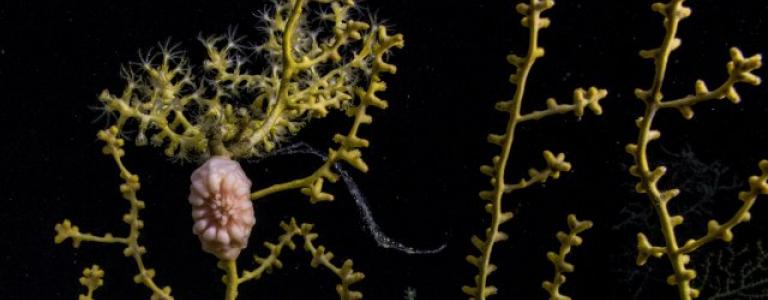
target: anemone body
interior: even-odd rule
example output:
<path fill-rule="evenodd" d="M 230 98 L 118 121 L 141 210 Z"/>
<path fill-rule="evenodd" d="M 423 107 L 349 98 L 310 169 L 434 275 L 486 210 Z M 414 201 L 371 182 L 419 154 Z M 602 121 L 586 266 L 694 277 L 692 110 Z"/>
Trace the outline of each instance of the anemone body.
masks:
<path fill-rule="evenodd" d="M 246 247 L 252 228 L 255 223 L 254 211 L 250 196 L 251 182 L 242 169 L 238 162 L 222 156 L 213 156 L 192 173 L 190 191 L 188 200 L 192 207 L 192 216 L 194 221 L 193 232 L 199 237 L 203 250 L 212 254 L 223 260 L 233 260 L 237 258 L 242 249 Z"/>

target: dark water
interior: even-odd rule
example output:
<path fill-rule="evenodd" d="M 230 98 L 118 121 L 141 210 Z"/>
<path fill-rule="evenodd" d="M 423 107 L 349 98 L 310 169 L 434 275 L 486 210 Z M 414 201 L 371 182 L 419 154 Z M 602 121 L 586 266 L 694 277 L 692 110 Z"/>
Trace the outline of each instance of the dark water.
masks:
<path fill-rule="evenodd" d="M 416 299 L 466 299 L 460 287 L 471 283 L 476 271 L 463 258 L 476 252 L 469 240 L 490 222 L 476 193 L 489 187 L 486 177 L 476 170 L 499 151 L 485 141 L 486 134 L 503 132 L 507 116 L 492 109 L 496 101 L 510 99 L 515 89 L 506 81 L 513 68 L 504 61 L 510 50 L 521 55 L 527 46 L 527 31 L 521 27 L 512 1 L 471 1 L 463 4 L 440 1 L 372 1 L 361 3 L 406 38 L 406 48 L 395 51 L 389 60 L 398 66 L 398 74 L 384 76 L 389 89 L 380 96 L 391 103 L 387 111 L 372 111 L 374 123 L 361 129 L 361 136 L 372 140 L 363 155 L 371 170 L 366 175 L 345 165 L 380 232 L 405 248 L 441 250 L 423 255 L 384 246 L 374 236 L 364 211 L 342 182 L 326 186 L 338 198 L 333 202 L 310 205 L 303 195 L 294 191 L 274 195 L 256 202 L 257 224 L 239 267 L 253 269 L 252 254 L 264 255 L 263 241 L 274 241 L 280 232 L 279 222 L 293 218 L 316 225 L 320 242 L 337 255 L 336 262 L 349 257 L 367 278 L 354 286 L 369 299 L 403 299 L 407 291 L 415 291 Z M 2 299 L 73 299 L 82 290 L 77 281 L 82 268 L 98 263 L 106 271 L 105 286 L 97 291 L 96 299 L 148 299 L 148 291 L 132 283 L 135 265 L 121 255 L 122 247 L 85 244 L 78 249 L 53 243 L 54 225 L 67 217 L 87 232 L 124 234 L 126 227 L 120 220 L 127 207 L 118 190 L 120 179 L 111 159 L 100 154 L 101 144 L 94 135 L 107 124 L 99 116 L 97 96 L 104 87 L 118 94 L 123 84 L 119 76 L 119 65 L 137 60 L 137 49 L 148 49 L 170 36 L 188 50 L 192 65 L 200 66 L 204 52 L 196 38 L 198 34 L 221 34 L 234 24 L 253 41 L 260 40 L 253 14 L 270 4 L 259 1 L 203 3 L 192 2 L 159 4 L 152 1 L 113 3 L 6 1 L 0 4 L 0 121 L 4 125 L 0 153 L 5 167 L 0 178 L 0 294 Z M 533 67 L 523 110 L 542 109 L 548 96 L 568 103 L 574 88 L 595 85 L 609 90 L 602 116 L 587 115 L 579 123 L 571 114 L 524 124 L 518 130 L 508 173 L 510 182 L 522 177 L 530 167 L 542 168 L 541 150 L 564 152 L 575 168 L 557 180 L 507 196 L 503 206 L 517 216 L 502 227 L 511 239 L 496 246 L 492 262 L 499 267 L 489 281 L 500 289 L 495 299 L 546 299 L 540 281 L 552 278 L 552 267 L 544 254 L 559 247 L 554 232 L 565 229 L 568 212 L 595 221 L 595 227 L 582 235 L 586 241 L 568 259 L 577 266 L 562 291 L 575 299 L 676 299 L 676 290 L 664 282 L 671 271 L 667 259 L 653 259 L 644 267 L 634 266 L 637 231 L 643 231 L 657 244 L 663 239 L 646 197 L 633 192 L 636 179 L 627 173 L 631 160 L 623 145 L 636 139 L 634 119 L 642 113 L 642 104 L 633 95 L 634 88 L 648 88 L 654 75 L 652 63 L 639 57 L 637 51 L 658 46 L 663 36 L 661 18 L 646 1 L 559 1 L 547 14 L 553 25 L 541 33 L 540 42 L 547 55 Z M 669 208 L 685 215 L 687 221 L 677 231 L 680 241 L 703 234 L 709 218 L 726 219 L 738 208 L 737 192 L 746 188 L 747 177 L 758 173 L 757 161 L 768 156 L 768 87 L 740 85 L 741 104 L 713 100 L 695 107 L 696 117 L 687 122 L 675 112 L 663 112 L 655 122 L 663 137 L 650 147 L 651 164 L 663 163 L 670 169 L 660 185 L 684 190 Z M 224 286 L 214 257 L 201 251 L 189 217 L 188 178 L 197 163 L 178 164 L 168 160 L 158 148 L 126 146 L 128 167 L 142 177 L 141 199 L 147 202 L 141 241 L 148 249 L 146 263 L 157 270 L 157 283 L 171 286 L 177 299 L 223 299 Z M 739 46 L 746 55 L 768 52 L 768 2 L 752 1 L 701 1 L 688 2 L 694 14 L 680 24 L 681 48 L 673 53 L 664 90 L 669 99 L 692 93 L 694 80 L 702 78 L 713 88 L 725 79 L 729 47 Z M 761 197 L 752 211 L 752 222 L 737 227 L 732 245 L 716 241 L 692 255 L 703 299 L 745 299 L 747 294 L 768 299 L 768 239 L 768 197 Z M 337 280 L 328 270 L 311 269 L 307 253 L 284 251 L 284 268 L 240 287 L 240 299 L 334 299 Z M 257 188 L 308 174 L 323 162 L 312 154 L 294 153 L 241 162 Z M 303 143 L 325 154 L 334 133 L 347 130 L 350 120 L 338 112 L 325 119 L 314 121 L 282 147 Z M 766 78 L 765 67 L 754 73 Z"/>

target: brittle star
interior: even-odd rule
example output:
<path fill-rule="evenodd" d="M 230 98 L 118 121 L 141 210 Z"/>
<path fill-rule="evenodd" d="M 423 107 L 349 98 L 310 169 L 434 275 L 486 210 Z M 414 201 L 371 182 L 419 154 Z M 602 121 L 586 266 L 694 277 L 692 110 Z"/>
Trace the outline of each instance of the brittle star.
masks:
<path fill-rule="evenodd" d="M 447 247 L 447 241 L 435 248 L 429 249 L 418 249 L 394 240 L 388 236 L 383 232 L 374 218 L 366 198 L 351 176 L 339 163 L 335 163 L 333 167 L 341 176 L 348 191 L 354 200 L 367 231 L 373 238 L 379 247 L 387 249 L 393 249 L 408 254 L 432 254 L 440 252 Z M 310 154 L 325 160 L 327 156 L 304 142 L 297 142 L 286 147 L 281 148 L 255 161 L 257 163 L 270 157 L 299 154 Z"/>

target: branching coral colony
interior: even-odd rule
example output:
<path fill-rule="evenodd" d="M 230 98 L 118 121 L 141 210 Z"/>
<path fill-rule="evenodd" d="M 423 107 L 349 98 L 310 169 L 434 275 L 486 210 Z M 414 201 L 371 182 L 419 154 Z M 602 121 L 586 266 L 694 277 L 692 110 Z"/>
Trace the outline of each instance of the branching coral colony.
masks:
<path fill-rule="evenodd" d="M 386 109 L 387 103 L 376 95 L 387 88 L 380 75 L 397 71 L 395 66 L 385 62 L 385 56 L 394 47 L 403 47 L 402 35 L 389 35 L 383 25 L 354 20 L 355 5 L 352 0 L 283 0 L 261 15 L 267 38 L 253 50 L 244 47 L 239 36 L 201 38 L 207 54 L 202 74 L 196 75 L 181 51 L 167 43 L 161 45 L 159 52 L 142 55 L 141 62 L 122 69 L 127 85 L 119 96 L 105 90 L 99 97 L 105 111 L 118 117 L 114 124 L 96 135 L 106 144 L 102 152 L 113 159 L 124 182 L 119 188 L 130 207 L 122 219 L 129 227 L 127 235 L 84 233 L 67 219 L 56 225 L 55 243 L 71 240 L 75 248 L 83 242 L 124 245 L 123 254 L 135 261 L 138 271 L 133 280 L 151 290 L 151 299 L 172 299 L 171 288 L 155 282 L 156 272 L 144 261 L 145 247 L 138 241 L 144 224 L 139 215 L 146 203 L 138 198 L 139 178 L 123 164 L 126 125 L 137 124 L 136 145 L 163 146 L 168 157 L 206 161 L 192 174 L 189 201 L 193 207 L 194 233 L 198 235 L 204 251 L 217 255 L 226 289 L 225 299 L 237 299 L 239 285 L 257 279 L 283 265 L 278 257 L 285 248 L 296 249 L 294 238 L 301 238 L 305 250 L 312 256 L 310 266 L 326 268 L 341 280 L 336 289 L 340 299 L 360 299 L 363 295 L 350 287 L 365 276 L 353 270 L 352 260 L 334 264 L 332 253 L 316 243 L 317 236 L 312 225 L 292 219 L 280 225 L 284 232 L 275 243 L 264 242 L 268 255 L 254 257 L 255 266 L 238 271 L 237 257 L 246 247 L 254 221 L 252 201 L 280 192 L 297 189 L 313 203 L 334 200 L 323 188 L 325 181 L 335 182 L 339 177 L 330 170 L 335 163 L 343 161 L 364 172 L 368 169 L 359 151 L 370 143 L 357 135 L 361 125 L 373 122 L 367 108 Z M 656 72 L 650 89 L 638 89 L 635 94 L 645 105 L 645 113 L 637 119 L 638 139 L 625 148 L 636 160 L 629 172 L 640 179 L 636 192 L 648 195 L 659 217 L 664 238 L 664 246 L 653 246 L 644 233 L 638 233 L 638 264 L 644 264 L 650 256 L 670 258 L 673 272 L 666 281 L 677 287 L 682 300 L 696 298 L 700 292 L 690 286 L 697 273 L 688 267 L 691 252 L 717 239 L 731 241 L 733 227 L 750 219 L 749 211 L 759 194 L 768 194 L 768 159 L 758 163 L 762 173 L 749 179 L 749 190 L 740 193 L 741 207 L 723 224 L 710 220 L 706 235 L 679 243 L 673 228 L 683 223 L 683 216 L 670 214 L 666 204 L 680 192 L 676 189 L 661 190 L 657 183 L 667 170 L 663 165 L 650 170 L 647 153 L 648 143 L 661 137 L 651 124 L 657 112 L 669 108 L 678 109 L 687 120 L 693 117 L 692 106 L 704 101 L 727 98 L 736 104 L 740 99 L 733 86 L 740 82 L 757 85 L 761 80 L 751 72 L 761 66 L 760 55 L 745 58 L 737 48 L 731 49 L 731 62 L 727 63 L 728 77 L 718 88 L 710 91 L 702 80 L 696 81 L 695 94 L 664 101 L 661 90 L 670 53 L 681 45 L 676 33 L 679 22 L 691 14 L 681 0 L 653 4 L 653 10 L 663 15 L 666 34 L 660 48 L 639 52 L 642 57 L 655 60 Z M 572 112 L 580 119 L 587 108 L 597 115 L 603 113 L 599 102 L 608 92 L 594 87 L 574 90 L 572 104 L 560 104 L 551 98 L 546 100 L 546 109 L 523 114 L 521 110 L 527 79 L 536 60 L 544 56 L 544 49 L 538 46 L 538 31 L 549 26 L 551 21 L 540 14 L 554 6 L 553 0 L 532 0 L 516 7 L 530 33 L 526 56 L 508 55 L 508 62 L 518 68 L 509 81 L 517 87 L 512 100 L 497 102 L 496 109 L 509 115 L 505 133 L 488 135 L 488 141 L 502 148 L 491 164 L 479 169 L 490 177 L 491 189 L 479 193 L 492 220 L 483 237 L 473 236 L 471 240 L 480 253 L 466 258 L 478 270 L 473 286 L 462 287 L 470 299 L 485 299 L 498 291 L 487 280 L 496 267 L 490 262 L 495 244 L 509 238 L 499 227 L 513 216 L 502 209 L 503 195 L 558 177 L 572 168 L 562 153 L 543 152 L 546 168 L 529 170 L 527 177 L 509 185 L 505 177 L 517 126 L 524 122 Z M 250 182 L 237 160 L 269 153 L 283 137 L 297 133 L 310 119 L 325 117 L 332 110 L 341 110 L 354 119 L 347 134 L 336 134 L 332 140 L 339 145 L 329 151 L 326 161 L 308 176 L 252 191 Z M 569 231 L 558 233 L 559 251 L 546 253 L 555 270 L 554 278 L 541 284 L 551 299 L 571 299 L 559 293 L 566 274 L 574 269 L 565 259 L 573 247 L 582 244 L 581 233 L 593 225 L 570 214 L 567 219 Z M 87 290 L 79 299 L 88 300 L 103 283 L 104 272 L 97 264 L 83 270 L 80 282 Z M 268 65 L 260 73 L 249 72 L 251 56 L 265 61 Z"/>
<path fill-rule="evenodd" d="M 518 68 L 509 81 L 517 87 L 512 100 L 497 102 L 496 109 L 509 115 L 505 132 L 499 135 L 490 133 L 487 141 L 501 147 L 501 153 L 493 157 L 491 165 L 481 166 L 480 171 L 489 177 L 492 189 L 480 192 L 480 198 L 489 202 L 484 207 L 491 217 L 491 222 L 483 237 L 473 236 L 470 240 L 480 253 L 479 255 L 468 255 L 465 259 L 479 270 L 475 277 L 473 286 L 464 286 L 463 291 L 472 299 L 482 300 L 497 293 L 497 288 L 488 284 L 488 277 L 497 268 L 491 261 L 493 249 L 497 242 L 505 241 L 509 236 L 500 230 L 500 225 L 510 220 L 514 214 L 502 210 L 502 199 L 504 195 L 550 179 L 557 179 L 561 173 L 571 170 L 571 164 L 565 161 L 565 155 L 561 153 L 556 155 L 548 150 L 542 152 L 547 166 L 541 170 L 530 169 L 528 173 L 529 177 L 512 184 L 505 183 L 506 170 L 514 139 L 515 130 L 519 124 L 558 114 L 574 113 L 578 118 L 582 117 L 586 107 L 599 116 L 602 112 L 599 101 L 607 95 L 607 91 L 593 87 L 586 90 L 579 88 L 573 92 L 573 104 L 559 104 L 552 97 L 546 100 L 547 109 L 521 114 L 521 109 L 528 76 L 536 60 L 544 56 L 544 49 L 538 46 L 538 36 L 540 29 L 550 26 L 550 19 L 541 16 L 542 12 L 552 8 L 555 3 L 551 0 L 530 0 L 529 4 L 521 3 L 516 6 L 516 11 L 523 15 L 521 25 L 529 29 L 529 38 L 527 54 L 524 58 L 511 53 L 507 58 L 508 62 Z M 565 256 L 572 247 L 581 243 L 578 233 L 591 227 L 591 221 L 578 221 L 572 214 L 568 219 L 571 234 L 560 232 L 557 236 L 562 245 L 559 253 L 550 252 L 547 256 L 555 266 L 555 279 L 551 282 L 544 282 L 543 286 L 552 299 L 569 299 L 559 293 L 559 287 L 565 280 L 563 273 L 572 271 L 573 266 L 565 262 Z"/>
<path fill-rule="evenodd" d="M 727 222 L 721 224 L 713 220 L 709 222 L 707 234 L 699 238 L 689 240 L 680 247 L 674 232 L 674 227 L 683 223 L 683 216 L 671 216 L 666 204 L 680 192 L 676 189 L 660 191 L 656 184 L 666 171 L 666 167 L 660 166 L 651 171 L 646 154 L 648 142 L 660 138 L 660 133 L 652 129 L 652 121 L 657 111 L 667 108 L 676 108 L 687 120 L 693 117 L 692 106 L 702 101 L 727 98 L 736 104 L 740 99 L 734 88 L 735 83 L 742 82 L 758 85 L 760 81 L 751 71 L 760 67 L 761 59 L 759 54 L 745 59 L 737 48 L 730 49 L 732 60 L 727 66 L 729 77 L 720 87 L 710 92 L 702 80 L 696 81 L 696 94 L 673 100 L 662 101 L 661 87 L 670 53 L 681 44 L 675 36 L 679 21 L 690 15 L 690 9 L 682 5 L 683 0 L 674 0 L 666 4 L 656 3 L 651 8 L 664 16 L 666 35 L 660 48 L 640 52 L 641 57 L 655 60 L 656 72 L 651 89 L 646 90 L 638 89 L 635 95 L 646 104 L 645 114 L 636 121 L 640 130 L 637 143 L 628 145 L 626 149 L 636 160 L 629 173 L 641 179 L 636 188 L 638 192 L 647 194 L 659 216 L 665 241 L 665 247 L 652 246 L 643 232 L 638 234 L 638 264 L 643 265 L 649 256 L 660 257 L 666 255 L 672 264 L 674 273 L 666 281 L 671 285 L 678 285 L 680 299 L 690 299 L 698 296 L 700 292 L 689 285 L 696 272 L 684 266 L 690 262 L 689 253 L 716 239 L 731 241 L 733 227 L 750 219 L 749 211 L 758 195 L 768 193 L 768 161 L 764 160 L 758 164 L 763 174 L 749 178 L 750 189 L 739 194 L 742 206 Z M 480 192 L 480 197 L 490 202 L 486 206 L 486 210 L 491 216 L 491 223 L 483 238 L 474 235 L 471 242 L 481 252 L 480 256 L 468 255 L 467 261 L 478 268 L 474 286 L 464 286 L 463 291 L 473 299 L 485 299 L 498 291 L 487 283 L 488 277 L 497 267 L 490 263 L 494 243 L 508 239 L 507 235 L 499 230 L 499 226 L 512 218 L 512 213 L 501 210 L 501 201 L 504 194 L 559 176 L 559 172 L 568 171 L 571 167 L 564 159 L 563 153 L 557 156 L 548 151 L 543 152 L 548 166 L 543 170 L 530 169 L 529 177 L 514 184 L 504 184 L 505 173 L 516 126 L 520 122 L 539 119 L 550 115 L 574 111 L 580 118 L 585 107 L 589 107 L 598 115 L 601 111 L 598 101 L 605 96 L 605 91 L 592 88 L 586 94 L 584 90 L 576 90 L 573 105 L 561 105 L 550 99 L 546 100 L 548 109 L 520 115 L 520 110 L 527 77 L 534 62 L 545 53 L 537 44 L 538 30 L 550 25 L 549 19 L 540 17 L 541 13 L 554 5 L 552 1 L 531 0 L 529 4 L 519 4 L 516 9 L 523 15 L 522 26 L 529 28 L 529 47 L 526 57 L 508 56 L 509 62 L 517 67 L 517 71 L 509 80 L 518 87 L 512 100 L 499 102 L 495 108 L 510 114 L 505 134 L 499 135 L 489 134 L 488 141 L 502 147 L 501 155 L 492 158 L 493 165 L 481 166 L 481 172 L 491 177 L 492 190 Z M 576 234 L 592 226 L 590 222 L 580 222 L 571 214 L 569 218 L 570 235 L 560 231 L 557 236 L 562 245 L 559 253 L 550 252 L 547 256 L 555 266 L 555 280 L 543 282 L 543 286 L 552 299 L 570 299 L 559 293 L 559 288 L 566 278 L 561 273 L 572 271 L 573 266 L 565 262 L 565 256 L 573 245 L 579 245 L 582 241 Z"/>
<path fill-rule="evenodd" d="M 692 106 L 708 100 L 727 98 L 736 104 L 741 100 L 733 85 L 742 82 L 758 86 L 760 79 L 751 72 L 761 66 L 761 56 L 757 54 L 746 59 L 737 48 L 730 48 L 731 61 L 727 65 L 728 77 L 717 89 L 709 90 L 703 80 L 696 81 L 694 94 L 671 100 L 664 100 L 661 90 L 670 53 L 681 45 L 681 41 L 676 36 L 679 22 L 691 14 L 691 10 L 683 5 L 684 0 L 673 0 L 667 3 L 654 3 L 652 9 L 664 16 L 664 25 L 666 33 L 661 46 L 655 49 L 639 51 L 641 57 L 655 60 L 655 74 L 651 87 L 647 90 L 637 89 L 635 94 L 645 105 L 645 113 L 635 121 L 639 131 L 637 142 L 626 145 L 626 151 L 634 157 L 635 163 L 629 170 L 632 175 L 640 179 L 635 188 L 638 193 L 647 194 L 659 218 L 664 239 L 664 246 L 653 246 L 644 233 L 638 233 L 638 252 L 637 263 L 642 266 L 650 256 L 657 257 L 668 256 L 674 273 L 667 278 L 668 284 L 677 286 L 680 299 L 688 300 L 699 296 L 699 291 L 691 286 L 691 282 L 696 276 L 696 271 L 685 266 L 691 262 L 689 254 L 708 243 L 718 239 L 728 242 L 733 238 L 732 228 L 740 223 L 748 221 L 751 217 L 749 211 L 759 194 L 768 194 L 768 160 L 762 160 L 759 164 L 762 175 L 749 177 L 749 190 L 740 192 L 738 197 L 742 202 L 741 206 L 728 221 L 722 224 L 714 220 L 708 221 L 706 234 L 700 237 L 687 240 L 681 246 L 673 228 L 683 223 L 683 216 L 670 214 L 667 203 L 681 192 L 677 188 L 662 190 L 658 187 L 658 181 L 666 172 L 665 166 L 658 166 L 652 170 L 648 160 L 647 150 L 649 142 L 660 138 L 660 132 L 653 129 L 652 122 L 658 111 L 666 109 L 677 109 L 685 119 L 691 119 L 693 115 Z"/>
<path fill-rule="evenodd" d="M 275 2 L 272 8 L 261 15 L 266 39 L 254 49 L 246 48 L 233 31 L 226 37 L 201 38 L 208 56 L 203 65 L 203 74 L 196 75 L 181 51 L 167 43 L 161 45 L 159 52 L 143 55 L 140 62 L 124 69 L 122 73 L 127 83 L 120 96 L 105 91 L 98 97 L 107 112 L 118 117 L 110 128 L 98 132 L 98 138 L 106 143 L 102 151 L 113 158 L 124 181 L 120 188 L 123 198 L 129 201 L 130 211 L 122 217 L 129 227 L 127 235 L 118 236 L 108 233 L 101 235 L 82 232 L 67 219 L 56 225 L 55 243 L 70 239 L 76 248 L 83 242 L 124 245 L 123 255 L 133 259 L 139 271 L 133 281 L 150 289 L 153 299 L 173 299 L 170 286 L 162 286 L 155 281 L 155 271 L 142 259 L 147 250 L 138 239 L 144 224 L 139 215 L 146 203 L 138 199 L 139 177 L 123 164 L 125 127 L 134 122 L 139 128 L 134 140 L 139 147 L 148 144 L 165 147 L 165 154 L 176 159 L 208 160 L 192 176 L 189 201 L 193 206 L 194 232 L 198 235 L 204 250 L 218 256 L 226 285 L 225 299 L 236 299 L 240 285 L 282 266 L 279 256 L 283 248 L 295 249 L 294 237 L 302 237 L 304 249 L 311 255 L 311 266 L 327 268 L 340 279 L 336 289 L 340 299 L 360 299 L 363 295 L 350 287 L 365 276 L 353 270 L 351 259 L 339 264 L 332 262 L 333 254 L 317 243 L 311 224 L 299 224 L 293 219 L 280 225 L 284 231 L 276 243 L 264 242 L 269 253 L 264 257 L 255 256 L 255 266 L 240 272 L 235 259 L 247 245 L 248 237 L 254 223 L 252 201 L 278 192 L 298 189 L 313 202 L 333 200 L 333 196 L 323 191 L 324 181 L 336 182 L 338 175 L 330 171 L 333 164 L 343 161 L 364 172 L 369 168 L 362 159 L 360 148 L 368 147 L 369 141 L 358 136 L 359 126 L 373 122 L 367 108 L 386 109 L 387 103 L 376 95 L 387 88 L 380 76 L 385 73 L 395 73 L 396 67 L 385 62 L 386 53 L 403 46 L 402 34 L 389 35 L 386 27 L 354 19 L 357 11 L 353 0 L 287 0 Z M 342 110 L 354 120 L 347 134 L 336 134 L 332 139 L 339 146 L 330 150 L 326 161 L 308 176 L 253 191 L 237 160 L 260 155 L 273 150 L 282 137 L 296 133 L 311 119 L 325 117 L 331 110 Z M 80 299 L 92 299 L 93 291 L 101 285 L 104 273 L 97 265 L 83 271 L 82 283 L 88 290 Z M 252 57 L 266 61 L 267 65 L 261 72 L 251 73 L 248 59 Z"/>

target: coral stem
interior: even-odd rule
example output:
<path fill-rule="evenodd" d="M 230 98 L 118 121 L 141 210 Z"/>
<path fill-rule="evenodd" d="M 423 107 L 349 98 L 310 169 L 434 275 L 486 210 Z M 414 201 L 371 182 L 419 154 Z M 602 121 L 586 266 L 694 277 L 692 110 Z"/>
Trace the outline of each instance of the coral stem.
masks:
<path fill-rule="evenodd" d="M 495 242 L 499 233 L 500 219 L 503 213 L 502 206 L 502 199 L 505 192 L 505 178 L 506 168 L 513 143 L 515 131 L 520 117 L 520 113 L 528 75 L 534 64 L 537 58 L 534 54 L 537 49 L 538 31 L 538 26 L 530 26 L 529 35 L 528 55 L 523 63 L 519 68 L 516 75 L 518 79 L 512 104 L 509 110 L 509 117 L 505 133 L 505 138 L 502 143 L 502 148 L 496 168 L 496 172 L 493 177 L 496 181 L 491 210 L 491 223 L 486 234 L 486 244 L 482 252 L 482 259 L 477 281 L 477 292 L 474 299 L 481 300 L 485 300 L 487 295 L 486 291 L 488 278 L 490 274 L 491 258 Z M 535 25 L 538 20 L 540 12 L 535 10 L 528 16 Z"/>
<path fill-rule="evenodd" d="M 238 287 L 240 282 L 237 271 L 237 266 L 235 260 L 226 260 L 224 262 L 226 270 L 226 291 L 225 300 L 236 300 L 238 293 Z"/>
<path fill-rule="evenodd" d="M 743 82 L 755 85 L 759 84 L 760 78 L 749 72 L 761 66 L 761 57 L 757 55 L 745 59 L 737 48 L 731 48 L 731 62 L 727 64 L 729 77 L 717 90 L 709 91 L 702 80 L 696 81 L 696 93 L 675 100 L 663 101 L 662 87 L 670 53 L 682 44 L 676 35 L 679 22 L 690 15 L 691 10 L 683 5 L 683 0 L 673 0 L 667 3 L 654 3 L 651 8 L 665 17 L 664 24 L 666 32 L 660 48 L 640 51 L 640 57 L 655 60 L 655 73 L 652 85 L 648 90 L 636 89 L 635 94 L 645 105 L 644 114 L 636 121 L 639 129 L 637 143 L 628 145 L 626 149 L 635 158 L 635 165 L 630 168 L 630 173 L 641 180 L 636 186 L 637 193 L 646 193 L 658 216 L 665 244 L 663 247 L 653 247 L 643 233 L 638 234 L 638 264 L 644 264 L 649 256 L 660 257 L 665 254 L 672 265 L 673 273 L 667 279 L 668 284 L 677 286 L 680 300 L 689 300 L 699 296 L 699 290 L 691 287 L 691 282 L 696 276 L 695 270 L 686 268 L 691 259 L 688 254 L 705 244 L 716 239 L 728 241 L 732 238 L 731 228 L 740 223 L 749 220 L 749 211 L 757 195 L 768 189 L 764 187 L 768 165 L 761 162 L 762 176 L 754 176 L 750 178 L 750 191 L 738 195 L 743 202 L 739 210 L 732 216 L 726 224 L 721 225 L 713 220 L 708 223 L 708 233 L 702 238 L 689 240 L 681 248 L 674 227 L 683 223 L 683 216 L 670 214 L 667 205 L 670 200 L 679 194 L 678 188 L 660 191 L 658 187 L 659 180 L 666 172 L 666 166 L 657 166 L 652 171 L 648 161 L 648 143 L 660 137 L 660 132 L 653 129 L 652 124 L 657 111 L 668 108 L 678 109 L 687 120 L 693 117 L 691 106 L 707 100 L 728 98 L 735 103 L 741 100 L 734 88 L 734 83 Z"/>

